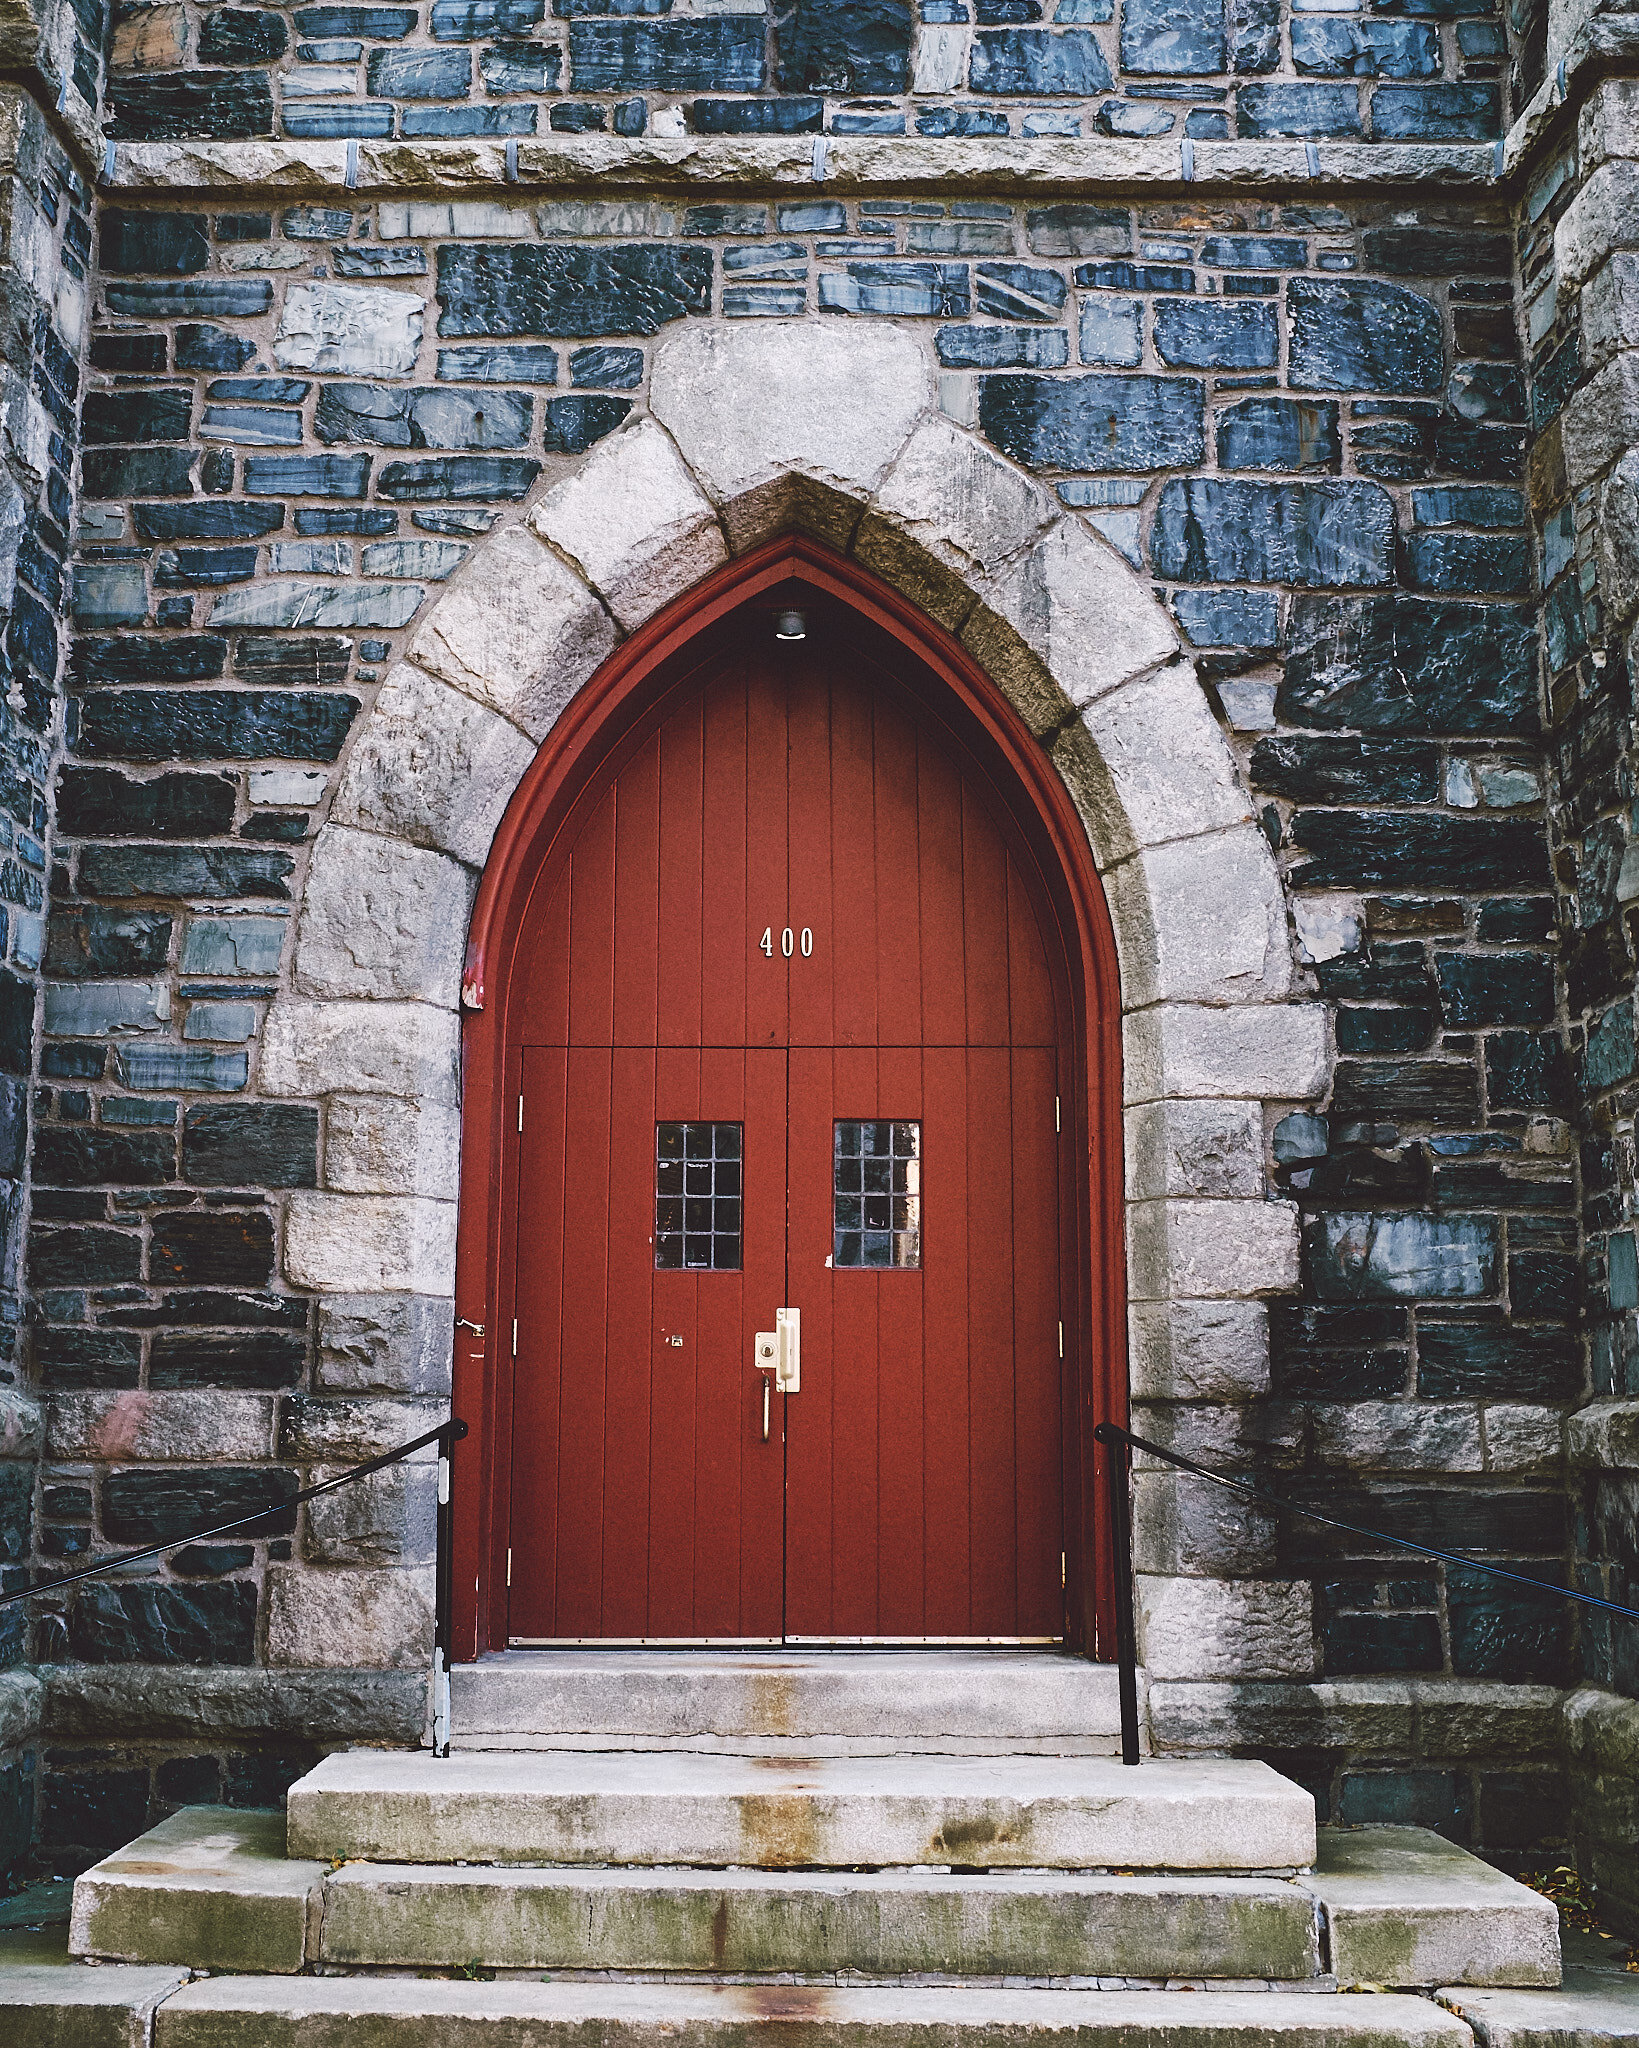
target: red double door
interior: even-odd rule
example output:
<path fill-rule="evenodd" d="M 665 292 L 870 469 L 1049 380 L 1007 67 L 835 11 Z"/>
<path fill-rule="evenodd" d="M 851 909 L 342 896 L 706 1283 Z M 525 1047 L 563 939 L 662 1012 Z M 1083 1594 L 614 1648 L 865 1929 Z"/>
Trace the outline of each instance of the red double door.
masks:
<path fill-rule="evenodd" d="M 801 646 L 776 646 L 765 619 L 674 694 L 581 803 L 536 890 L 523 954 L 509 1603 L 510 1641 L 1051 1640 L 1065 1635 L 1061 1325 L 1063 979 L 1040 883 L 989 779 L 926 707 L 822 614 Z M 800 1390 L 773 1392 L 754 1348 L 784 1307 L 800 1312 Z"/>

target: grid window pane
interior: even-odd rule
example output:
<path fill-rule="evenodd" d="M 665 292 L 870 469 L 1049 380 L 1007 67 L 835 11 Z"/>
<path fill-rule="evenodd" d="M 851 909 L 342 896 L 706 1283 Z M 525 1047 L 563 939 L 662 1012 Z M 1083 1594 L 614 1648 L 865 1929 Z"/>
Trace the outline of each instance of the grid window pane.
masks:
<path fill-rule="evenodd" d="M 662 1270 L 740 1270 L 742 1263 L 742 1127 L 737 1123 L 688 1122 L 656 1124 L 655 1266 Z"/>
<path fill-rule="evenodd" d="M 920 1266 L 920 1122 L 880 1120 L 838 1120 L 835 1125 L 834 1164 L 834 1263 L 837 1268 L 916 1268 Z"/>

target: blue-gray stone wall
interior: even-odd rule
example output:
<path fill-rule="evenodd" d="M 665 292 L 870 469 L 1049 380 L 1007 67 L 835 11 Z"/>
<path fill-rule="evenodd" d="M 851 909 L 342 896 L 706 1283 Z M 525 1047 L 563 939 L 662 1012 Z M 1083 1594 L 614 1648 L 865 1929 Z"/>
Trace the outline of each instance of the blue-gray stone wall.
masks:
<path fill-rule="evenodd" d="M 408 1436 L 407 1405 L 427 1394 L 427 1334 L 359 1326 L 284 1280 L 279 1242 L 284 1191 L 313 1184 L 318 1107 L 260 1093 L 258 1031 L 291 960 L 284 936 L 341 751 L 412 621 L 476 547 L 643 404 L 651 341 L 680 323 L 776 316 L 893 321 L 924 342 L 950 413 L 1037 474 L 1152 581 L 1180 624 L 1293 890 L 1304 985 L 1332 1006 L 1338 1061 L 1326 1101 L 1277 1122 L 1262 1171 L 1304 1210 L 1303 1286 L 1271 1306 L 1273 1390 L 1236 1425 L 1235 1459 L 1364 1523 L 1563 1576 L 1572 1558 L 1562 1424 L 1588 1391 L 1581 1346 L 1575 1080 L 1557 988 L 1514 236 L 1504 207 L 1304 199 L 1052 202 L 833 195 L 775 198 L 494 199 L 175 205 L 109 195 L 102 211 L 81 471 L 68 741 L 59 776 L 30 1249 L 34 1379 L 51 1419 L 35 1561 L 42 1569 L 193 1527 L 200 1511 L 275 1504 L 317 1469 Z M 1185 1531 L 1200 1571 L 1312 1580 L 1314 1678 L 1565 1682 L 1576 1668 L 1576 1624 L 1556 1605 L 1300 1526 Z M 184 1551 L 143 1577 L 74 1594 L 38 1626 L 36 1654 L 80 1671 L 172 1666 L 179 1686 L 225 1685 L 289 1654 L 288 1603 L 326 1573 L 425 1557 L 425 1515 L 408 1494 L 340 1523 Z M 1247 1696 L 1245 1739 L 1305 1779 L 1335 1817 L 1424 1819 L 1507 1857 L 1563 1828 L 1563 1793 L 1546 1740 L 1515 1755 L 1318 1733 Z M 299 1768 L 301 1743 L 186 1743 L 149 1714 L 121 1749 L 57 1744 L 49 1761 L 46 1837 L 64 1855 L 106 1847 L 166 1805 Z"/>
<path fill-rule="evenodd" d="M 219 6 L 195 19 L 179 6 L 115 8 L 104 132 L 117 139 L 282 136 L 298 139 L 516 137 L 597 131 L 618 135 L 905 135 L 927 137 L 1336 137 L 1401 141 L 1491 138 L 1522 102 L 1530 67 L 1510 73 L 1510 34 L 1525 49 L 1532 25 L 1505 19 L 1495 0 L 1416 0 L 1304 13 L 1274 0 L 920 0 L 773 0 L 770 6 L 688 9 L 684 0 L 430 0 L 428 5 Z"/>

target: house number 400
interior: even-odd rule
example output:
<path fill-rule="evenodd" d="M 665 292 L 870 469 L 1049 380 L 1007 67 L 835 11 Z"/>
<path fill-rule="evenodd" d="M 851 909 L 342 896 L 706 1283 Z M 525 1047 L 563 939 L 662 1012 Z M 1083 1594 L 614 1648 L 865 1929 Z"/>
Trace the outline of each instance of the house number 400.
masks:
<path fill-rule="evenodd" d="M 782 953 L 788 960 L 799 947 L 802 957 L 809 958 L 813 950 L 813 936 L 811 928 L 803 927 L 799 935 L 790 927 L 785 927 L 780 935 L 779 944 Z M 771 958 L 776 948 L 772 926 L 766 928 L 759 942 L 760 951 Z"/>

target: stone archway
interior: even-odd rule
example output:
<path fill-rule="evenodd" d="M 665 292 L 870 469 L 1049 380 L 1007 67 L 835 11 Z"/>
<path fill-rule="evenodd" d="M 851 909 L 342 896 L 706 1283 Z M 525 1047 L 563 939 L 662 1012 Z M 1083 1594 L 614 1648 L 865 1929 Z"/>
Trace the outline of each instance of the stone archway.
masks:
<path fill-rule="evenodd" d="M 325 1102 L 320 1188 L 289 1195 L 283 1253 L 291 1285 L 329 1295 L 390 1295 L 448 1303 L 454 1288 L 462 951 L 476 881 L 512 793 L 559 715 L 620 640 L 726 560 L 783 529 L 805 528 L 861 561 L 951 631 L 991 676 L 1051 756 L 1083 821 L 1114 921 L 1122 987 L 1132 1398 L 1238 1404 L 1268 1384 L 1263 1296 L 1297 1282 L 1297 1212 L 1263 1192 L 1265 1107 L 1313 1098 L 1324 1084 L 1325 1030 L 1319 1006 L 1295 999 L 1286 907 L 1276 865 L 1168 615 L 1141 577 L 1042 484 L 941 414 L 923 350 L 898 329 L 769 322 L 742 329 L 684 329 L 655 351 L 649 413 L 623 427 L 479 550 L 465 575 L 432 605 L 351 745 L 331 814 L 315 845 L 296 929 L 293 985 L 268 1016 L 260 1071 L 264 1092 Z M 1189 1575 L 1173 1478 L 1154 1473 L 1141 1480 L 1138 1540 L 1150 1671 L 1201 1678 L 1276 1675 L 1268 1643 L 1307 1624 L 1307 1588 Z"/>

